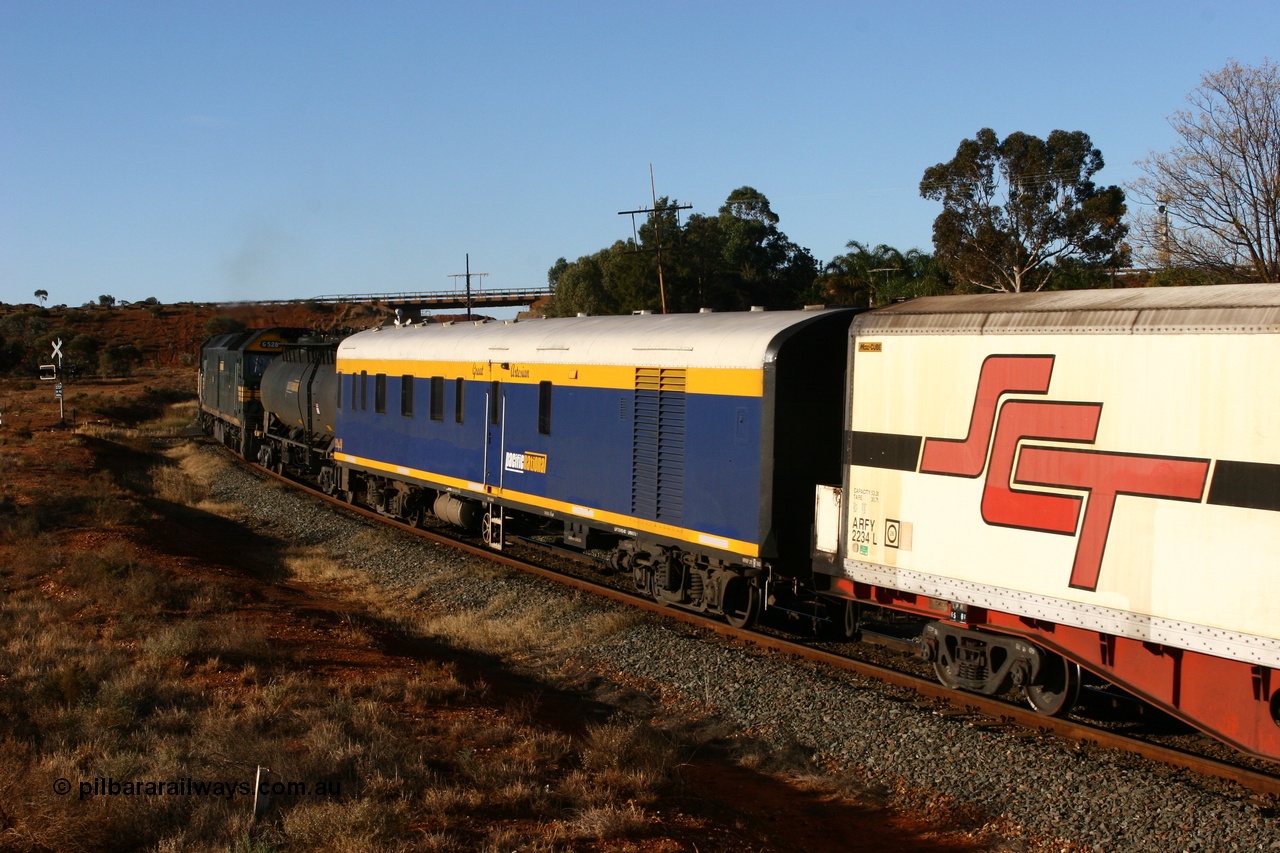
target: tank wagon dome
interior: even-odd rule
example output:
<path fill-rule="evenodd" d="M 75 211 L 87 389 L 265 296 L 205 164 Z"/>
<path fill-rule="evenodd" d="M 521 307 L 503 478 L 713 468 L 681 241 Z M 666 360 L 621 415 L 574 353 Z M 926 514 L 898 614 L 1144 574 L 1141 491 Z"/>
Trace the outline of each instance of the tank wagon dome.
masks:
<path fill-rule="evenodd" d="M 772 362 L 786 333 L 831 311 L 792 311 L 610 316 L 540 319 L 520 321 L 485 321 L 382 328 L 362 332 L 345 339 L 338 348 L 338 360 L 497 362 L 591 365 L 622 365 L 730 369 L 758 369 Z"/>

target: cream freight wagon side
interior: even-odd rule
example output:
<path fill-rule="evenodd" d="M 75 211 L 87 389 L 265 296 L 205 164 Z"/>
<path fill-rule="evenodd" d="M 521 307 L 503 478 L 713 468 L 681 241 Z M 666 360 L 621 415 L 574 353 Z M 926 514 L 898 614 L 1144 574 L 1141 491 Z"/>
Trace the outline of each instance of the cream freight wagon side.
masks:
<path fill-rule="evenodd" d="M 931 617 L 922 639 L 943 683 L 985 693 L 1022 685 L 1033 705 L 1049 714 L 1068 711 L 1084 667 L 1245 750 L 1280 759 L 1280 391 L 1280 285 L 1229 286 L 942 297 L 917 300 L 859 316 L 851 330 L 847 463 L 841 487 L 819 487 L 814 557 L 820 587 L 841 598 L 883 604 Z"/>

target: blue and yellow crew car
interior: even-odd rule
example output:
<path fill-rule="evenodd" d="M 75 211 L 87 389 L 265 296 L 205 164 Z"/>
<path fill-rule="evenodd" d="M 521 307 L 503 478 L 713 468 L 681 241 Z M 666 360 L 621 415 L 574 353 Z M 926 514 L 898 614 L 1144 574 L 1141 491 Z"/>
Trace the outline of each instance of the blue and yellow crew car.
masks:
<path fill-rule="evenodd" d="M 346 338 L 338 347 L 334 460 L 338 489 L 390 515 L 410 519 L 426 513 L 483 528 L 487 542 L 501 548 L 504 522 L 555 527 L 572 546 L 611 548 L 614 566 L 633 575 L 637 587 L 662 601 L 725 615 L 739 624 L 755 617 L 769 572 L 807 572 L 815 483 L 837 483 L 841 463 L 844 374 L 851 311 L 815 310 L 577 318 L 384 327 Z"/>

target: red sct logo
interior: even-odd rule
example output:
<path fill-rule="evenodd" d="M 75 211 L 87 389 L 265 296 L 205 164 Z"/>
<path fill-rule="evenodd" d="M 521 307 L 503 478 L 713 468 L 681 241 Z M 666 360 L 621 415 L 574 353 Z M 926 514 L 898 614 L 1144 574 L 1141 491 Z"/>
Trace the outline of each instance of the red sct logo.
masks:
<path fill-rule="evenodd" d="M 1046 395 L 1054 363 L 1053 355 L 995 355 L 987 358 L 980 372 L 967 436 L 963 439 L 926 438 L 919 470 L 923 473 L 975 478 L 985 475 L 981 507 L 982 518 L 987 524 L 1067 535 L 1079 534 L 1069 586 L 1090 591 L 1096 590 L 1117 496 L 1199 501 L 1203 495 L 1210 464 L 1209 460 L 1100 450 L 1093 448 L 1103 408 L 1103 403 L 1026 399 L 1009 395 Z M 1050 488 L 1079 492 L 1071 495 L 1042 490 Z"/>

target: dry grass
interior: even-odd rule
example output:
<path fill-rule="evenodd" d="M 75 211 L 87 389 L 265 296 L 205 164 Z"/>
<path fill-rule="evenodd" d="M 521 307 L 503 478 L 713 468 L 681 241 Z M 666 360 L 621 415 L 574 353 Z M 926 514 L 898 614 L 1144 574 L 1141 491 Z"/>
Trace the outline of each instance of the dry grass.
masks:
<path fill-rule="evenodd" d="M 267 624 L 238 610 L 239 596 L 217 582 L 179 578 L 130 541 L 137 524 L 163 523 L 155 499 L 234 517 L 236 508 L 209 505 L 207 484 L 225 462 L 185 446 L 156 452 L 144 433 L 97 430 L 84 438 L 100 451 L 118 449 L 128 466 L 94 473 L 64 498 L 19 515 L 15 498 L 0 499 L 0 578 L 9 589 L 0 606 L 0 849 L 25 851 L 154 850 L 556 850 L 652 832 L 652 806 L 670 793 L 679 747 L 637 722 L 613 721 L 576 738 L 538 723 L 533 703 L 493 704 L 483 682 L 463 683 L 452 664 L 424 661 L 358 677 L 332 678 L 298 666 L 298 653 L 271 639 Z M 480 611 L 418 621 L 411 598 L 379 591 L 359 574 L 314 549 L 293 549 L 282 558 L 282 575 L 351 596 L 380 624 L 494 655 L 557 654 L 626 626 L 632 616 L 583 615 L 572 630 L 551 631 L 535 617 L 510 617 L 515 601 L 499 599 Z M 165 784 L 187 779 L 247 786 L 260 766 L 271 767 L 274 779 L 326 784 L 325 796 L 278 795 L 263 818 L 253 821 L 251 797 L 231 796 L 80 795 L 80 785 L 97 779 Z M 374 640 L 360 618 L 350 617 L 327 629 L 330 641 L 368 649 Z M 90 552 L 60 546 L 64 534 L 87 523 L 110 533 Z M 71 794 L 53 794 L 56 779 L 70 780 Z"/>
<path fill-rule="evenodd" d="M 584 809 L 559 827 L 558 835 L 563 838 L 594 838 L 601 841 L 628 836 L 642 832 L 653 822 L 655 816 L 631 803 L 620 805 L 611 803 L 606 805 Z"/>
<path fill-rule="evenodd" d="M 571 606 L 568 611 L 559 613 L 554 625 L 544 614 L 522 607 L 517 592 L 492 597 L 484 606 L 469 610 L 429 614 L 419 619 L 417 629 L 425 635 L 445 640 L 453 645 L 523 661 L 562 660 L 579 649 L 590 646 L 633 625 L 640 616 L 626 611 L 601 612 L 593 608 Z"/>
<path fill-rule="evenodd" d="M 194 422 L 199 415 L 199 401 L 194 399 L 186 401 L 171 404 L 166 407 L 162 416 L 149 426 L 159 434 L 164 435 L 174 435 Z"/>

